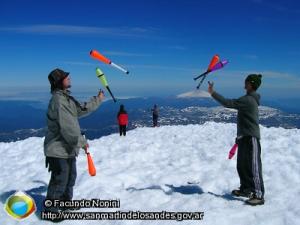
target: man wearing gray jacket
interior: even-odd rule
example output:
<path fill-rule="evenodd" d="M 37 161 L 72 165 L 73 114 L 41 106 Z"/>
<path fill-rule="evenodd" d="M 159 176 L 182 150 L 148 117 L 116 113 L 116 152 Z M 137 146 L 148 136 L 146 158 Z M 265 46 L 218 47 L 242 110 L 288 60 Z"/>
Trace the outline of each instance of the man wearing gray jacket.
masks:
<path fill-rule="evenodd" d="M 240 197 L 248 197 L 247 204 L 255 206 L 264 204 L 264 186 L 262 174 L 261 152 L 259 123 L 258 112 L 258 107 L 260 103 L 260 96 L 256 91 L 259 87 L 261 83 L 261 74 L 251 74 L 246 78 L 245 83 L 246 95 L 243 96 L 237 99 L 226 99 L 215 91 L 213 88 L 213 83 L 209 83 L 208 91 L 214 99 L 227 108 L 233 108 L 238 110 L 237 121 L 237 142 L 238 146 L 237 169 L 240 179 L 240 189 L 232 191 L 232 195 Z"/>
<path fill-rule="evenodd" d="M 71 87 L 69 73 L 66 72 L 60 69 L 55 69 L 49 74 L 48 79 L 50 83 L 52 97 L 49 103 L 47 114 L 47 131 L 44 143 L 44 153 L 46 157 L 46 165 L 51 173 L 51 177 L 48 187 L 46 198 L 52 200 L 56 199 L 61 200 L 71 200 L 73 196 L 73 188 L 76 178 L 76 156 L 78 155 L 80 148 L 86 148 L 88 147 L 86 139 L 81 134 L 78 118 L 86 115 L 96 110 L 99 106 L 104 98 L 103 92 L 99 92 L 98 96 L 93 97 L 90 101 L 85 103 L 82 105 L 70 95 L 70 91 L 68 89 Z"/>

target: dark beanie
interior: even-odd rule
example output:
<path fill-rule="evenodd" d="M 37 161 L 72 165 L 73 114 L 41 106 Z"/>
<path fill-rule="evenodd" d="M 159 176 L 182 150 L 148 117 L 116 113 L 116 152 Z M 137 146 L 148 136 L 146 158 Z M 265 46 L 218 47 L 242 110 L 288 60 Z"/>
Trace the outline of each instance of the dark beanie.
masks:
<path fill-rule="evenodd" d="M 50 83 L 51 87 L 51 91 L 52 90 L 56 88 L 59 88 L 61 85 L 62 80 L 66 78 L 69 74 L 69 73 L 57 68 L 50 72 L 49 76 L 48 74 L 48 79 Z"/>
<path fill-rule="evenodd" d="M 262 76 L 261 74 L 251 74 L 249 75 L 248 75 L 245 81 L 251 83 L 252 87 L 256 90 L 258 89 L 261 84 L 261 80 Z"/>

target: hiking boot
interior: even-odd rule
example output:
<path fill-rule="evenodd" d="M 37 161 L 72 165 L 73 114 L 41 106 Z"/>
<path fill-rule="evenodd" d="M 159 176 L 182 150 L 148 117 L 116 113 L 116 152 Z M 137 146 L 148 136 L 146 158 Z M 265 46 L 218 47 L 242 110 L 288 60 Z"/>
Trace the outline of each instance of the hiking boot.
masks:
<path fill-rule="evenodd" d="M 234 196 L 239 197 L 241 197 L 252 198 L 253 194 L 252 192 L 248 192 L 241 190 L 233 190 L 231 194 Z"/>
<path fill-rule="evenodd" d="M 263 205 L 265 201 L 264 202 L 264 198 L 259 198 L 255 196 L 252 197 L 245 201 L 246 204 L 253 206 L 259 205 Z"/>

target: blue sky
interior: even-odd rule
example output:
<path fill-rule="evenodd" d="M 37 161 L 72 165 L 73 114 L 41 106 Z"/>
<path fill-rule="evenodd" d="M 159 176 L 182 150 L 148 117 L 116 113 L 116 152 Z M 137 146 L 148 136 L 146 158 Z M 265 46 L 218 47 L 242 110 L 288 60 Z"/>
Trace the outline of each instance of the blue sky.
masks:
<path fill-rule="evenodd" d="M 299 1 L 239 0 L 218 1 L 177 0 L 121 1 L 114 0 L 106 1 L 29 1 L 1 0 L 0 5 L 0 96 L 29 95 L 37 96 L 49 90 L 47 76 L 51 70 L 58 67 L 71 72 L 72 88 L 74 92 L 96 92 L 101 85 L 95 75 L 95 67 L 100 67 L 105 73 L 111 88 L 116 96 L 167 96 L 193 90 L 198 84 L 191 79 L 198 74 L 205 71 L 213 54 L 219 54 L 221 58 L 228 59 L 229 63 L 225 68 L 209 75 L 208 80 L 214 81 L 216 89 L 226 96 L 235 96 L 243 94 L 243 82 L 247 74 L 258 72 L 263 74 L 263 84 L 260 91 L 266 98 L 298 98 L 300 87 L 300 65 L 299 61 L 300 51 L 300 5 Z M 117 70 L 90 58 L 89 53 L 90 49 L 96 49 L 118 64 L 122 65 L 130 71 L 130 75 L 125 75 Z M 206 82 L 201 88 L 207 90 Z"/>

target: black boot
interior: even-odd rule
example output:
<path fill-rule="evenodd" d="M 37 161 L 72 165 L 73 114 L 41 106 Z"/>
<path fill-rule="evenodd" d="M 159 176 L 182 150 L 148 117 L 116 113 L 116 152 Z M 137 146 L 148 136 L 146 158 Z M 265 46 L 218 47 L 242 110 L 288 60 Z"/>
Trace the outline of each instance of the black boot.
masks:
<path fill-rule="evenodd" d="M 232 193 L 232 195 L 238 197 L 242 197 L 251 198 L 253 195 L 253 193 L 249 191 L 239 190 L 233 190 Z"/>
<path fill-rule="evenodd" d="M 264 198 L 259 198 L 254 195 L 255 196 L 253 196 L 244 202 L 247 204 L 252 206 L 263 205 L 265 201 Z"/>

